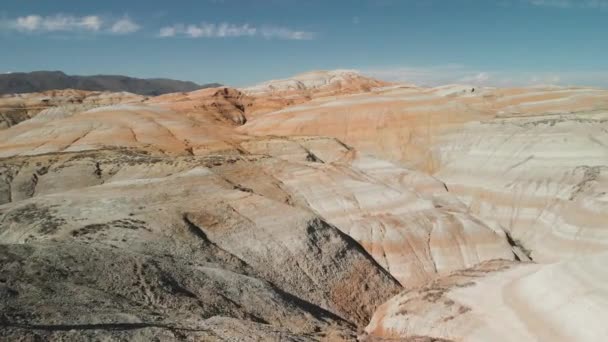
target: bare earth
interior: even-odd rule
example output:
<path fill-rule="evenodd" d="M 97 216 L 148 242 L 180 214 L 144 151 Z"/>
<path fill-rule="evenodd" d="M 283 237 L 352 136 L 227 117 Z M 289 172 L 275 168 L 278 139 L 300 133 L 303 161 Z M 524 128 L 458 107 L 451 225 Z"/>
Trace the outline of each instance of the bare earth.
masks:
<path fill-rule="evenodd" d="M 433 88 L 391 84 L 343 71 L 308 73 L 243 89 L 215 88 L 148 98 L 139 95 L 68 90 L 0 97 L 0 340 L 53 340 L 328 341 L 598 341 L 608 336 L 605 320 L 608 315 L 608 196 L 608 91 L 584 88 L 477 89 L 462 84 Z"/>

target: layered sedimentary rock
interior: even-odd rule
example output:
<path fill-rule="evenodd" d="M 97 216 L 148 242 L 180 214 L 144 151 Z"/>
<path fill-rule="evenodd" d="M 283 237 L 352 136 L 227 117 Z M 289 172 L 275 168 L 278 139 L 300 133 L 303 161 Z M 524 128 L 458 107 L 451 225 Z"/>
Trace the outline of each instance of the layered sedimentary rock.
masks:
<path fill-rule="evenodd" d="M 7 265 L 44 266 L 47 261 L 30 261 L 29 253 L 58 255 L 54 262 L 63 266 L 73 254 L 88 253 L 100 258 L 81 260 L 81 266 L 91 270 L 119 267 L 153 267 L 153 273 L 143 275 L 146 283 L 133 296 L 125 296 L 123 286 L 113 285 L 113 272 L 103 272 L 93 277 L 62 268 L 66 288 L 77 283 L 85 292 L 100 291 L 116 300 L 99 309 L 111 313 L 97 319 L 76 314 L 94 303 L 92 294 L 64 305 L 76 308 L 71 313 L 57 307 L 57 314 L 41 315 L 42 307 L 52 307 L 62 300 L 56 291 L 35 290 L 37 295 L 28 298 L 22 284 L 29 281 L 12 268 L 5 269 L 9 338 L 36 331 L 44 336 L 71 336 L 61 331 L 71 326 L 82 336 L 90 336 L 83 330 L 107 327 L 126 330 L 115 336 L 149 336 L 157 334 L 204 336 L 192 326 L 229 329 L 217 317 L 235 319 L 245 327 L 252 323 L 268 339 L 272 331 L 315 338 L 333 335 L 351 338 L 357 329 L 365 326 L 376 308 L 402 288 L 415 286 L 456 269 L 496 258 L 517 259 L 517 252 L 503 231 L 487 225 L 466 213 L 463 204 L 447 192 L 444 185 L 431 177 L 364 155 L 332 138 L 252 138 L 233 131 L 230 125 L 210 124 L 207 117 L 176 112 L 163 105 L 130 104 L 105 107 L 53 117 L 42 114 L 2 132 L 2 220 L 0 238 L 7 248 Z M 201 266 L 230 279 L 208 285 L 185 281 L 191 277 L 203 277 Z M 241 293 L 254 286 L 260 287 L 259 302 L 223 294 L 220 287 Z M 183 308 L 182 296 L 202 307 L 197 319 L 187 318 L 191 325 L 179 323 L 178 317 L 195 315 Z M 278 311 L 263 303 L 293 308 L 294 312 Z M 227 299 L 235 308 L 211 309 Z M 140 314 L 132 306 L 124 307 L 123 299 L 145 309 Z M 123 276 L 127 283 L 137 284 L 145 281 Z M 12 244 L 29 246 L 13 253 Z M 154 325 L 147 313 L 159 313 Z M 287 322 L 292 319 L 303 322 L 303 328 Z M 45 276 L 41 276 L 37 286 L 44 287 Z M 172 264 L 189 266 L 172 270 Z"/>
<path fill-rule="evenodd" d="M 607 333 L 598 318 L 605 316 L 607 294 L 600 265 L 605 261 L 607 209 L 606 142 L 608 92 L 590 89 L 493 89 L 454 85 L 430 89 L 379 82 L 349 71 L 311 73 L 238 90 L 224 87 L 148 98 L 125 94 L 57 92 L 42 111 L 36 109 L 0 132 L 0 283 L 2 338 L 216 340 L 339 341 L 360 338 L 375 341 L 396 338 L 412 341 L 570 339 L 593 340 Z"/>
<path fill-rule="evenodd" d="M 608 240 L 605 224 L 608 210 L 605 189 L 608 185 L 605 175 L 608 164 L 608 92 L 594 89 L 559 88 L 497 89 L 451 86 L 429 89 L 406 86 L 376 88 L 369 93 L 335 98 L 322 98 L 257 117 L 249 121 L 241 130 L 249 134 L 308 135 L 332 136 L 353 145 L 362 151 L 393 160 L 433 175 L 445 182 L 451 193 L 458 195 L 472 212 L 488 223 L 493 222 L 507 230 L 539 260 L 558 260 L 560 255 L 605 251 Z"/>
<path fill-rule="evenodd" d="M 340 95 L 351 93 L 357 93 L 369 91 L 373 88 L 388 85 L 389 83 L 369 78 L 364 76 L 353 70 L 334 70 L 330 71 L 317 71 L 300 74 L 286 79 L 277 80 L 273 80 L 242 89 L 243 92 L 255 96 L 274 94 L 286 95 L 291 93 L 296 94 L 300 94 L 304 92 L 312 93 L 318 96 L 331 94 Z"/>
<path fill-rule="evenodd" d="M 247 134 L 308 135 L 333 136 L 354 146 L 362 153 L 370 153 L 434 176 L 444 182 L 451 197 L 455 195 L 465 204 L 461 211 L 478 218 L 486 225 L 507 231 L 510 244 L 521 247 L 520 260 L 532 257 L 536 262 L 556 264 L 517 265 L 494 261 L 462 278 L 459 274 L 431 282 L 419 289 L 406 292 L 381 307 L 366 330 L 370 341 L 395 338 L 487 341 L 492 340 L 598 340 L 607 334 L 600 319 L 606 315 L 606 290 L 600 265 L 604 262 L 608 243 L 608 199 L 607 195 L 608 181 L 608 91 L 580 88 L 479 89 L 457 85 L 428 89 L 405 85 L 371 89 L 369 93 L 331 98 L 321 98 L 253 118 L 239 130 Z M 485 274 L 491 270 L 499 271 L 505 265 L 514 270 Z"/>
<path fill-rule="evenodd" d="M 196 120 L 163 108 L 140 105 L 122 104 L 109 107 L 101 107 L 77 113 L 68 113 L 61 119 L 39 117 L 16 126 L 11 129 L 0 132 L 0 141 L 4 142 L 0 148 L 0 156 L 24 155 L 89 150 L 107 146 L 122 147 L 135 147 L 173 155 L 197 154 L 201 151 L 231 149 L 231 132 L 228 127 L 216 125 L 201 124 Z"/>
<path fill-rule="evenodd" d="M 310 208 L 360 243 L 380 265 L 400 281 L 403 286 L 412 286 L 430 280 L 437 274 L 442 274 L 487 260 L 496 259 L 515 259 L 516 255 L 502 230 L 490 227 L 467 213 L 465 207 L 445 190 L 443 184 L 425 175 L 398 167 L 393 164 L 370 157 L 359 157 L 357 152 L 330 140 L 336 150 L 345 153 L 340 162 L 333 162 L 337 156 L 328 153 L 327 146 L 314 139 L 308 140 L 304 138 L 299 145 L 283 141 L 246 141 L 241 145 L 248 150 L 267 150 L 289 160 L 295 155 L 313 161 L 306 169 L 295 163 L 265 165 L 265 170 L 283 183 L 285 189 L 303 199 Z"/>
<path fill-rule="evenodd" d="M 524 118 L 493 119 L 486 122 L 476 122 L 465 125 L 461 130 L 449 133 L 441 137 L 439 152 L 445 166 L 435 174 L 447 183 L 451 191 L 459 195 L 472 211 L 485 218 L 493 220 L 510 231 L 513 237 L 523 242 L 536 261 L 556 261 L 568 256 L 605 251 L 608 247 L 608 144 L 608 112 L 559 115 L 547 115 Z M 447 140 L 460 143 L 448 147 Z"/>
<path fill-rule="evenodd" d="M 429 131 L 469 121 L 479 113 L 456 101 L 451 97 L 438 95 L 431 90 L 407 86 L 393 86 L 373 89 L 370 93 L 365 93 L 339 97 L 328 97 L 318 98 L 297 106 L 292 106 L 257 117 L 252 118 L 246 125 L 240 128 L 244 132 L 256 135 L 274 134 L 279 135 L 318 135 L 335 137 L 368 153 L 397 161 L 407 160 L 413 166 L 424 171 L 432 170 L 434 162 L 432 155 L 432 146 L 434 135 Z"/>
<path fill-rule="evenodd" d="M 0 96 L 0 129 L 4 129 L 10 127 L 47 111 L 58 111 L 71 113 L 85 110 L 100 106 L 105 106 L 120 103 L 135 103 L 143 101 L 145 97 L 125 92 L 116 93 L 106 92 L 96 92 L 67 89 L 68 90 L 54 90 L 38 93 L 15 94 Z"/>
<path fill-rule="evenodd" d="M 273 80 L 249 87 L 239 89 L 250 97 L 250 103 L 248 111 L 248 117 L 252 118 L 258 115 L 282 109 L 289 106 L 305 103 L 313 99 L 368 92 L 377 87 L 390 85 L 389 83 L 366 77 L 355 71 L 347 70 L 335 70 L 331 71 L 318 71 L 301 74 L 285 79 Z"/>
<path fill-rule="evenodd" d="M 366 330 L 370 342 L 377 338 L 396 339 L 423 336 L 454 341 L 600 341 L 608 334 L 604 319 L 608 313 L 608 291 L 605 286 L 608 279 L 604 268 L 608 255 L 602 254 L 594 257 L 580 257 L 550 265 L 526 264 L 516 264 L 499 261 L 488 262 L 471 269 L 463 270 L 435 281 L 423 287 L 408 291 L 396 296 L 378 309 Z"/>
<path fill-rule="evenodd" d="M 473 265 L 478 262 L 495 258 L 515 258 L 504 232 L 499 228 L 488 226 L 468 214 L 464 205 L 448 194 L 442 183 L 431 178 L 370 157 L 361 157 L 352 149 L 332 139 L 311 139 L 292 142 L 284 139 L 252 139 L 213 127 L 198 124 L 191 118 L 171 111 L 143 106 L 118 106 L 87 111 L 59 120 L 43 121 L 35 120 L 18 126 L 7 132 L 6 145 L 0 148 L 5 155 L 25 155 L 92 150 L 109 146 L 118 147 L 141 148 L 150 152 L 174 155 L 198 155 L 210 153 L 237 154 L 244 152 L 273 155 L 293 163 L 272 162 L 264 166 L 264 172 L 280 181 L 291 193 L 296 194 L 313 210 L 359 242 L 403 284 L 416 284 L 427 280 L 435 274 Z M 446 240 L 457 239 L 457 244 Z M 19 193 L 10 196 L 18 199 Z M 306 168 L 300 162 L 307 162 Z"/>
<path fill-rule="evenodd" d="M 357 326 L 364 326 L 377 306 L 400 289 L 399 283 L 379 266 L 354 240 L 306 208 L 285 203 L 288 196 L 271 177 L 245 177 L 263 156 L 156 157 L 126 150 L 103 150 L 99 151 L 53 154 L 5 161 L 4 178 L 9 182 L 10 202 L 2 206 L 2 229 L 0 236 L 6 254 L 2 266 L 3 310 L 7 339 L 34 333 L 68 336 L 61 332 L 67 327 L 87 337 L 87 329 L 97 329 L 99 335 L 136 337 L 156 335 L 155 327 L 173 338 L 204 332 L 224 338 L 239 338 L 239 332 L 232 332 L 230 320 L 222 324 L 221 318 L 237 320 L 243 325 L 251 324 L 261 331 L 269 330 L 266 338 L 283 333 L 322 338 L 335 333 L 349 338 Z M 74 291 L 81 294 L 73 299 L 64 298 Z M 33 271 L 22 274 L 23 267 Z M 223 333 L 213 331 L 223 327 Z"/>
<path fill-rule="evenodd" d="M 160 96 L 150 99 L 146 102 L 168 108 L 179 113 L 183 113 L 200 121 L 208 120 L 214 123 L 227 123 L 233 125 L 243 125 L 246 121 L 245 111 L 251 106 L 251 99 L 241 92 L 232 88 L 223 87 L 221 88 L 212 88 L 195 91 L 187 93 L 177 93 Z"/>

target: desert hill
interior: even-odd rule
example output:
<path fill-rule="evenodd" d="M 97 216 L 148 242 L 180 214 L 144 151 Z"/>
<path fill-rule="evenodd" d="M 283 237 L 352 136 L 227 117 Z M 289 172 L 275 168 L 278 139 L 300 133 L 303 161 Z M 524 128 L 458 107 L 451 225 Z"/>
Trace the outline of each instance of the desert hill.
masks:
<path fill-rule="evenodd" d="M 6 123 L 0 134 L 0 308 L 3 313 L 0 336 L 7 339 L 87 339 L 287 341 L 342 341 L 367 340 L 444 341 L 599 340 L 607 333 L 603 319 L 608 313 L 608 287 L 602 267 L 608 259 L 608 197 L 608 140 L 608 91 L 585 88 L 537 88 L 495 89 L 456 85 L 432 88 L 387 83 L 344 70 L 312 72 L 241 89 L 221 87 L 146 97 L 135 94 L 65 90 L 0 98 L 0 112 Z"/>

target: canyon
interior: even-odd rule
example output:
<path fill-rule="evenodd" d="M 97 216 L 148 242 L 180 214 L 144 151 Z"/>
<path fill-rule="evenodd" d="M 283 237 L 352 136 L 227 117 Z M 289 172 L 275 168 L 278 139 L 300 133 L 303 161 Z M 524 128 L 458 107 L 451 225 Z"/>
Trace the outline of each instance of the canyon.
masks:
<path fill-rule="evenodd" d="M 608 273 L 603 270 L 608 254 L 608 90 L 568 87 L 494 88 L 455 84 L 432 88 L 384 82 L 347 70 L 313 72 L 242 88 L 218 87 L 151 97 L 122 92 L 62 90 L 0 96 L 0 337 L 9 340 L 84 340 L 321 341 L 597 341 L 608 335 L 604 320 L 608 315 Z"/>

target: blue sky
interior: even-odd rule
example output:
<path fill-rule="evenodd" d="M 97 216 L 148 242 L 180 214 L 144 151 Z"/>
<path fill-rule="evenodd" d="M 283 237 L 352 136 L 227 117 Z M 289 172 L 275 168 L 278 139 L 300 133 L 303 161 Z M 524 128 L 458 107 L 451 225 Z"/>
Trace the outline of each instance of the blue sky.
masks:
<path fill-rule="evenodd" d="M 542 84 L 583 85 L 608 87 L 608 0 L 298 0 L 156 0 L 136 1 L 114 0 L 94 1 L 72 0 L 4 0 L 0 6 L 0 72 L 43 70 L 61 70 L 71 74 L 123 74 L 138 77 L 164 77 L 201 82 L 216 82 L 240 86 L 311 70 L 326 69 L 356 69 L 376 77 L 428 85 L 455 83 L 504 86 Z"/>

